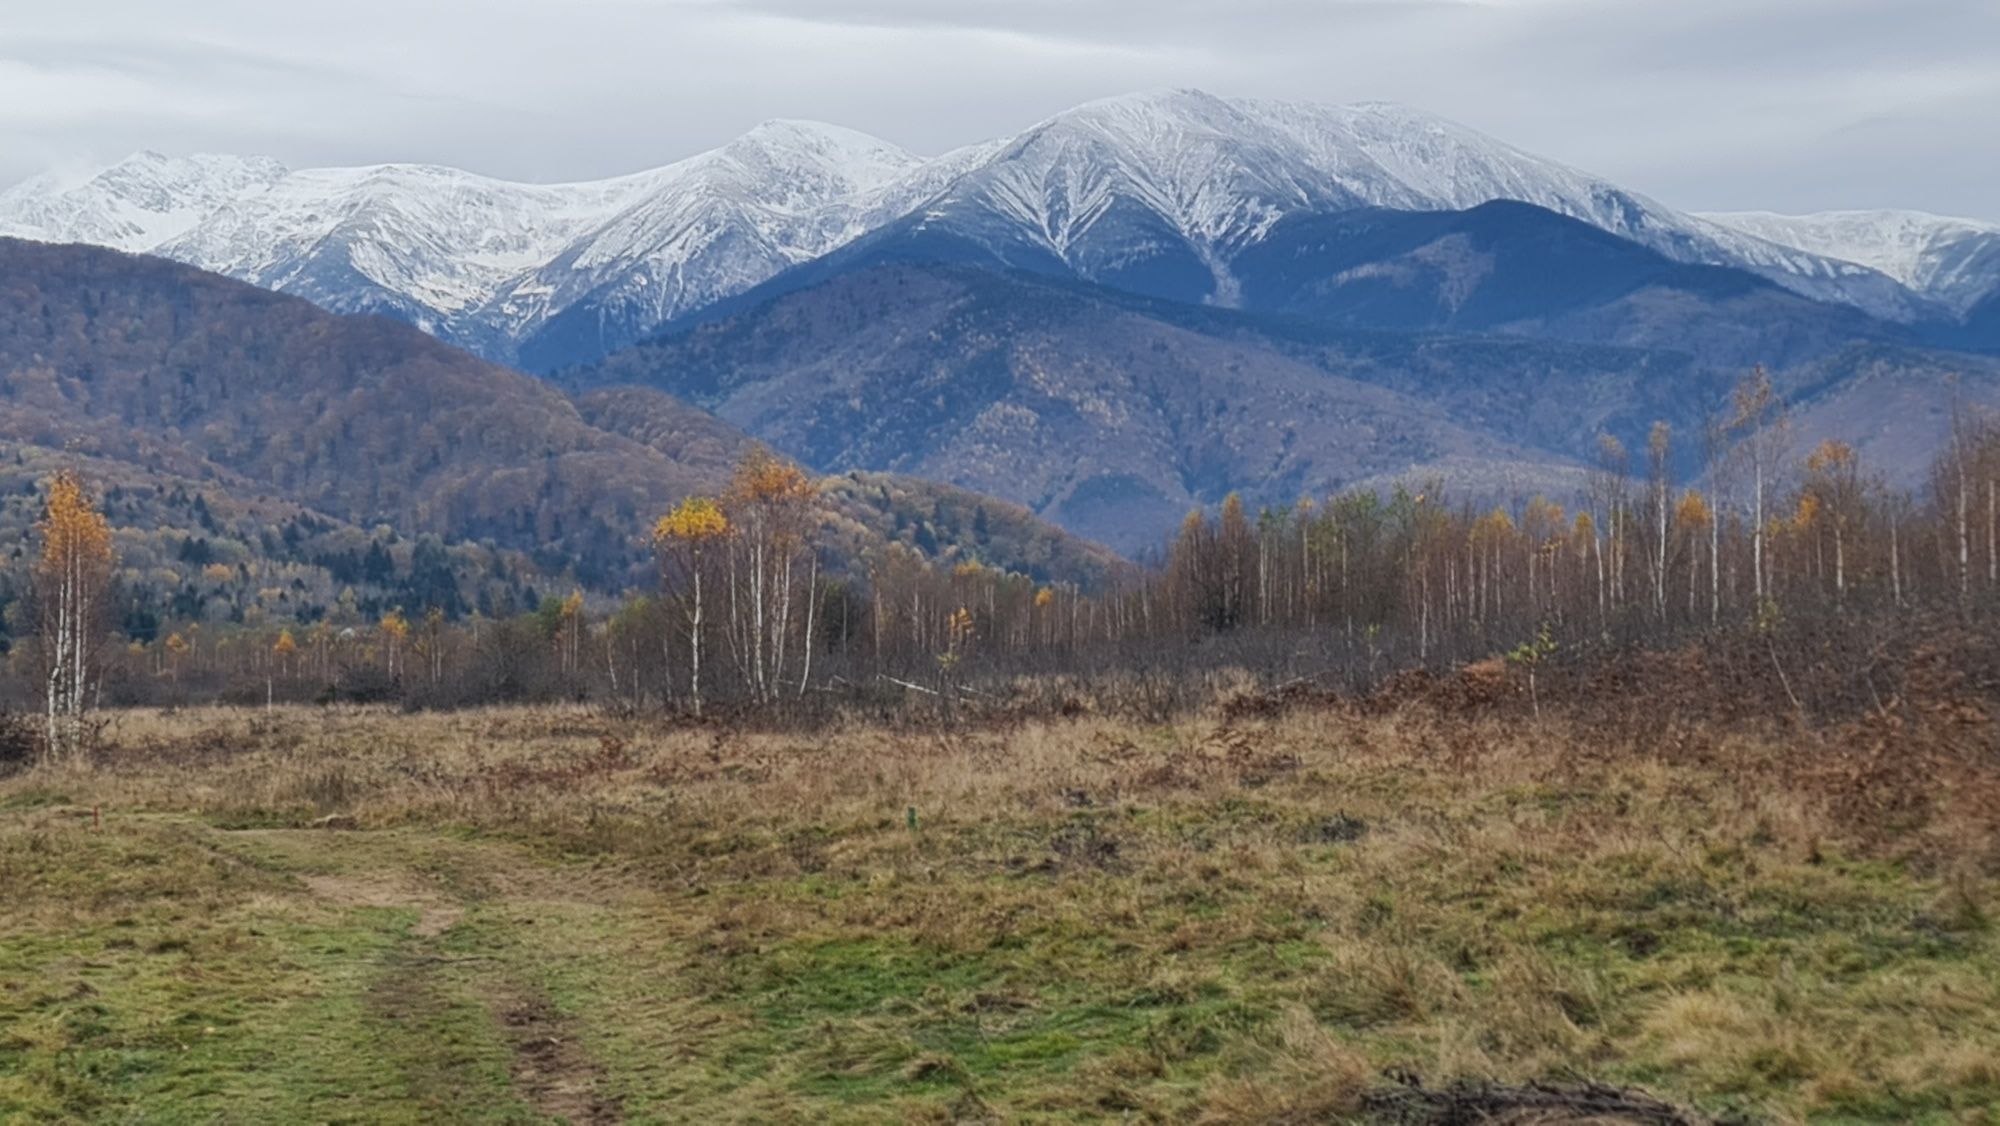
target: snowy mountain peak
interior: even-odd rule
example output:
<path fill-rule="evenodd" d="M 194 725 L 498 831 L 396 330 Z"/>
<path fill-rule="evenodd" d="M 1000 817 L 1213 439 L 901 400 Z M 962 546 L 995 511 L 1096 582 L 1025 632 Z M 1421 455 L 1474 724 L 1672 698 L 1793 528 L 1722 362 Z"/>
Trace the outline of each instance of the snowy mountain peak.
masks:
<path fill-rule="evenodd" d="M 1886 275 L 1960 313 L 2000 289 L 2000 224 L 1906 210 L 1879 209 L 1832 211 L 1801 215 L 1785 215 L 1768 212 L 1707 213 L 1701 217 L 1719 225 L 1801 251 L 1856 264 Z"/>
<path fill-rule="evenodd" d="M 1071 120 L 1151 119 L 1198 123 L 1229 112 L 1231 107 L 1225 99 L 1195 88 L 1161 88 L 1109 96 L 1085 102 L 1060 112 L 1045 120 L 1042 124 Z"/>
<path fill-rule="evenodd" d="M 1462 209 L 1495 199 L 1521 199 L 1610 229 L 1681 257 L 1690 256 L 1690 221 L 1594 177 L 1529 154 L 1434 115 L 1389 102 L 1339 106 L 1221 97 L 1196 90 L 1161 90 L 1097 100 L 1058 114 L 991 150 L 950 188 L 946 201 L 974 202 L 1026 232 L 1034 244 L 1074 267 L 1097 254 L 1111 270 L 1123 269 L 1131 254 L 1102 248 L 1111 229 L 1128 241 L 1158 237 L 1142 233 L 1164 224 L 1214 276 L 1220 301 L 1232 285 L 1224 259 L 1236 249 L 1261 239 L 1286 215 L 1366 206 L 1417 210 Z"/>
<path fill-rule="evenodd" d="M 2000 231 L 2000 224 L 1968 218 L 1945 216 L 1914 209 L 1883 209 L 1839 209 L 1799 214 L 1787 214 L 1768 211 L 1702 212 L 1697 214 L 1717 222 L 1815 228 L 1825 230 L 1881 229 L 1894 226 L 1917 231 L 1961 232 L 1966 231 Z"/>
<path fill-rule="evenodd" d="M 808 119 L 774 118 L 760 122 L 731 143 L 754 143 L 773 146 L 791 146 L 825 152 L 841 151 L 890 153 L 911 161 L 918 159 L 889 142 L 864 132 L 835 124 Z"/>
<path fill-rule="evenodd" d="M 1194 89 L 1165 89 L 1104 98 L 1085 103 L 1052 116 L 1016 136 L 1017 142 L 1052 133 L 1060 135 L 1086 134 L 1125 150 L 1127 155 L 1144 160 L 1158 159 L 1161 146 L 1186 143 L 1212 145 L 1253 142 L 1264 127 L 1250 103 L 1224 98 Z"/>
<path fill-rule="evenodd" d="M 141 150 L 101 171 L 80 186 L 106 193 L 150 190 L 167 193 L 184 202 L 198 201 L 271 183 L 286 174 L 285 165 L 271 158 L 216 154 L 194 154 L 175 158 L 152 150 Z"/>
<path fill-rule="evenodd" d="M 1935 311 L 1911 289 L 1962 308 L 2000 276 L 2000 232 L 1987 225 L 1902 214 L 1694 217 L 1425 111 L 1386 101 L 1337 106 L 1219 96 L 1195 89 L 1162 89 L 1099 99 L 1056 114 L 1017 134 L 926 159 L 862 132 L 812 120 L 771 119 L 719 147 L 658 168 L 594 182 L 524 185 L 430 164 L 291 170 L 271 159 L 138 153 L 82 179 L 38 178 L 0 193 L 0 234 L 153 252 L 310 298 L 338 311 L 388 311 L 498 360 L 530 360 L 524 348 L 546 337 L 544 357 L 613 347 L 902 220 L 1012 264 L 1054 262 L 1082 277 L 1116 284 L 1148 271 L 1171 270 L 1184 291 L 1229 304 L 1241 290 L 1231 263 L 1287 219 L 1352 209 L 1459 210 L 1502 198 L 1535 204 L 1631 239 L 1678 260 L 1745 267 L 1802 292 L 1906 320 Z"/>
<path fill-rule="evenodd" d="M 1592 221 L 1616 219 L 1606 207 L 1667 210 L 1562 164 L 1529 154 L 1450 120 L 1394 102 L 1366 102 L 1340 106 L 1216 96 L 1199 90 L 1177 89 L 1125 95 L 1086 103 L 1047 120 L 1016 137 L 998 159 L 1015 159 L 1035 142 L 1053 136 L 1070 146 L 1070 158 L 1122 162 L 1124 171 L 1181 196 L 1187 194 L 1187 179 L 1244 181 L 1273 191 L 1275 200 L 1313 207 L 1335 198 L 1373 206 L 1404 208 L 1462 208 L 1499 198 L 1523 199 Z"/>
<path fill-rule="evenodd" d="M 741 164 L 752 174 L 783 178 L 808 178 L 815 181 L 814 193 L 854 193 L 879 187 L 922 163 L 918 157 L 886 141 L 858 131 L 815 121 L 773 119 L 762 123 L 714 152 L 695 158 L 696 162 L 727 159 Z"/>

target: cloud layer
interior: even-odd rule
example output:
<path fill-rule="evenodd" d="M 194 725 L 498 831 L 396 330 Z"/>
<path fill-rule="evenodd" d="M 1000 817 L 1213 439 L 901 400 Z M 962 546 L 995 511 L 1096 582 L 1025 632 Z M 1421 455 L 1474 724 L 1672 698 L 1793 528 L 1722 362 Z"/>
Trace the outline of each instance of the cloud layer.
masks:
<path fill-rule="evenodd" d="M 1164 85 L 1311 101 L 1396 100 L 1440 113 L 1690 209 L 1906 207 L 2000 219 L 2000 4 L 1985 0 L 1167 0 L 429 0 L 176 0 L 20 0 L 0 35 L 0 180 L 108 162 L 140 148 L 270 154 L 294 165 L 427 160 L 530 181 L 589 178 L 654 166 L 717 144 L 767 117 L 810 117 L 853 126 L 926 153 L 1009 132 L 1085 99 Z"/>

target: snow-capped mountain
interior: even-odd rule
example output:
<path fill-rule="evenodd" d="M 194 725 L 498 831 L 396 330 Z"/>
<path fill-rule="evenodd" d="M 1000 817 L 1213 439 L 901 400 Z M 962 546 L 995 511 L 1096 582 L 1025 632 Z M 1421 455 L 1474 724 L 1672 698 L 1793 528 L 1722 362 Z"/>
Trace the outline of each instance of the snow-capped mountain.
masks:
<path fill-rule="evenodd" d="M 1768 241 L 1824 257 L 1857 263 L 1882 273 L 1960 315 L 2000 288 L 2000 224 L 1899 210 L 1857 210 L 1791 216 L 1764 212 L 1709 213 L 1702 218 Z"/>
<path fill-rule="evenodd" d="M 852 130 L 807 122 L 770 122 L 722 147 L 655 170 L 595 182 L 533 186 L 416 164 L 290 171 L 269 160 L 139 154 L 81 183 L 40 178 L 0 194 L 0 234 L 151 252 L 313 299 L 334 310 L 388 312 L 489 357 L 545 370 L 594 357 L 843 247 L 913 240 L 953 257 L 1003 262 L 1173 297 L 1232 305 L 1242 296 L 1235 260 L 1286 219 L 1369 207 L 1453 211 L 1500 199 L 1522 200 L 1589 223 L 1682 261 L 1744 267 L 1809 296 L 1842 301 L 1888 319 L 1917 320 L 1933 312 L 1905 278 L 1877 260 L 1839 256 L 1741 222 L 1696 217 L 1433 116 L 1395 105 L 1315 106 L 1167 91 L 1089 102 L 1007 138 L 924 159 Z"/>
<path fill-rule="evenodd" d="M 621 181 L 583 185 L 539 186 L 512 184 L 440 167 L 393 165 L 366 168 L 307 170 L 287 174 L 264 189 L 229 201 L 181 236 L 144 249 L 266 287 L 300 295 L 338 312 L 387 312 L 478 352 L 505 354 L 508 334 L 489 323 L 483 310 L 503 287 L 546 263 L 642 187 Z"/>
<path fill-rule="evenodd" d="M 313 300 L 338 312 L 387 312 L 488 356 L 513 360 L 517 344 L 568 312 L 580 347 L 602 351 L 718 297 L 741 291 L 792 264 L 817 256 L 910 205 L 897 186 L 921 190 L 920 159 L 875 138 L 830 125 L 776 120 L 720 148 L 659 169 L 603 181 L 554 185 L 517 184 L 439 166 L 403 165 L 288 171 L 274 162 L 203 156 L 171 161 L 143 152 L 78 185 L 35 180 L 0 195 L 0 234 L 54 241 L 80 241 L 158 254 Z"/>
<path fill-rule="evenodd" d="M 1827 258 L 1681 213 L 1595 176 L 1528 153 L 1434 115 L 1388 103 L 1329 106 L 1217 97 L 1197 91 L 1168 91 L 1110 98 L 1068 110 L 980 153 L 911 225 L 912 231 L 985 247 L 1000 260 L 1027 266 L 1039 254 L 1059 260 L 1082 277 L 1117 285 L 1143 273 L 1148 291 L 1232 304 L 1240 284 L 1229 267 L 1235 252 L 1263 238 L 1281 218 L 1364 206 L 1408 210 L 1461 210 L 1499 199 L 1528 202 L 1615 233 L 1679 261 L 1743 267 L 1809 296 L 1848 303 L 1889 319 L 1910 320 L 1923 315 L 1922 303 L 1891 279 L 1863 265 Z"/>
<path fill-rule="evenodd" d="M 520 358 L 530 367 L 553 368 L 578 356 L 595 357 L 629 343 L 674 318 L 749 288 L 787 268 L 824 254 L 913 206 L 923 184 L 921 159 L 866 134 L 814 122 L 768 122 L 724 147 L 640 177 L 644 187 L 537 267 L 500 287 L 481 311 L 481 317 L 524 347 Z"/>

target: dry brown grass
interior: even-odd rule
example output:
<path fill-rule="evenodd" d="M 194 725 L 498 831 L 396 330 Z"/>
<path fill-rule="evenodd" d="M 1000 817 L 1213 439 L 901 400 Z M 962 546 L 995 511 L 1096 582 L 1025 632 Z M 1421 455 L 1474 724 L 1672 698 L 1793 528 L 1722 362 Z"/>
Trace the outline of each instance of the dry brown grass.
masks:
<path fill-rule="evenodd" d="M 232 927 L 289 908 L 282 880 L 246 899 L 219 886 L 213 869 L 244 857 L 259 869 L 406 887 L 414 942 L 454 942 L 562 999 L 603 1082 L 635 1113 L 692 1099 L 723 1117 L 1094 1118 L 1320 1121 L 1354 1113 L 1397 1072 L 1426 1081 L 1614 1080 L 1715 1111 L 1782 1120 L 1822 1115 L 1959 1120 L 2000 1096 L 2000 956 L 1993 929 L 2000 847 L 1989 733 L 1954 712 L 1886 739 L 1874 720 L 1810 730 L 1782 721 L 1670 729 L 1549 706 L 1543 721 L 1418 696 L 1387 706 L 1238 708 L 1153 727 L 1097 716 L 910 732 L 852 724 L 808 735 L 660 725 L 572 708 L 415 715 L 344 709 L 121 714 L 93 763 L 0 781 L 0 873 L 29 890 L 0 937 L 25 949 L 62 927 L 89 933 L 101 912 L 59 892 L 86 869 L 75 810 L 102 809 L 108 832 L 185 858 L 174 885 Z"/>

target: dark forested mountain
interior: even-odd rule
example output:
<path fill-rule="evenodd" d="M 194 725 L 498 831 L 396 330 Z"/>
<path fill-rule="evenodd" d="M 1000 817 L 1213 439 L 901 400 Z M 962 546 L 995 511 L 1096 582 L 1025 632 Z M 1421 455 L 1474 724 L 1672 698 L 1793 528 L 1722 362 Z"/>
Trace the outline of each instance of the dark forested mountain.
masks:
<path fill-rule="evenodd" d="M 817 285 L 850 272 L 899 263 L 962 265 L 1101 283 L 1103 287 L 1144 297 L 1315 321 L 1339 329 L 1497 334 L 1686 352 L 1706 364 L 1788 366 L 1857 340 L 1908 341 L 1913 330 L 1870 317 L 1851 306 L 1811 300 L 1746 270 L 1681 263 L 1638 243 L 1533 204 L 1502 200 L 1461 211 L 1403 211 L 1355 207 L 1288 214 L 1230 253 L 1228 294 L 1218 295 L 1210 275 L 1160 251 L 1114 258 L 1123 265 L 1081 270 L 1029 240 L 975 239 L 930 215 L 894 224 L 687 318 L 689 325 L 754 308 L 777 295 Z"/>
<path fill-rule="evenodd" d="M 1812 301 L 1745 270 L 1679 263 L 1628 239 L 1530 204 L 1498 200 L 1466 211 L 1410 212 L 1363 210 L 1282 220 L 1236 259 L 1243 309 L 1299 315 L 1347 328 L 1495 333 L 1688 352 L 1706 364 L 1789 366 L 1858 339 L 1897 339 L 1907 333 L 1847 306 Z"/>
<path fill-rule="evenodd" d="M 1351 259 L 1408 269 L 1402 281 L 1364 276 L 1346 297 L 1302 286 L 1288 300 L 1376 302 L 1408 327 L 1478 327 L 1486 332 L 1357 331 L 1324 314 L 1265 316 L 1146 298 L 1060 279 L 970 265 L 888 261 L 835 273 L 826 259 L 753 291 L 732 314 L 644 344 L 570 376 L 580 385 L 643 383 L 688 399 L 828 473 L 862 469 L 916 473 L 1015 500 L 1071 529 L 1122 547 L 1143 545 L 1180 512 L 1239 490 L 1254 502 L 1277 503 L 1357 483 L 1442 477 L 1464 495 L 1573 494 L 1606 433 L 1637 450 L 1657 420 L 1677 434 L 1675 468 L 1698 472 L 1706 426 L 1726 411 L 1730 390 L 1762 351 L 1788 359 L 1774 368 L 1777 387 L 1797 400 L 1840 401 L 1840 385 L 1861 375 L 1936 409 L 1951 396 L 1940 371 L 1964 370 L 1973 402 L 1989 400 L 1986 358 L 1931 352 L 1842 330 L 1858 313 L 1805 300 L 1744 273 L 1685 267 L 1543 211 L 1530 220 L 1561 236 L 1511 247 L 1487 225 L 1517 208 L 1449 216 L 1376 213 L 1380 226 L 1342 236 L 1367 245 Z M 1421 248 L 1462 237 L 1466 258 L 1488 255 L 1498 278 L 1459 282 Z M 1519 301 L 1564 309 L 1568 341 L 1513 334 Z M 1596 287 L 1550 280 L 1535 294 L 1513 294 L 1540 276 L 1513 254 L 1595 271 Z M 1816 416 L 1842 425 L 1822 436 L 1860 438 L 1865 420 L 1849 411 Z M 1922 443 L 1890 443 L 1883 455 L 1927 460 Z"/>
<path fill-rule="evenodd" d="M 308 303 L 166 261 L 93 248 L 0 240 L 0 453 L 13 453 L 15 487 L 30 490 L 55 457 L 73 458 L 119 494 L 114 513 L 135 527 L 175 530 L 182 538 L 160 549 L 193 555 L 196 568 L 277 553 L 307 559 L 302 539 L 348 529 L 356 557 L 373 550 L 396 558 L 374 568 L 408 571 L 409 537 L 429 536 L 505 570 L 509 553 L 542 575 L 609 591 L 654 582 L 645 537 L 652 521 L 683 495 L 720 490 L 751 439 L 714 416 L 653 390 L 606 391 L 574 400 L 547 382 L 474 358 L 393 319 L 334 316 Z M 1101 573 L 1110 557 L 1095 549 L 1066 542 L 1060 550 L 1037 548 L 1038 565 L 1051 577 L 1083 578 L 1060 569 L 1076 560 Z M 937 551 L 960 550 L 1005 567 L 1012 540 L 991 539 L 977 550 L 945 529 L 927 533 Z M 200 536 L 235 545 L 187 546 Z M 387 528 L 377 545 L 362 530 Z M 276 541 L 255 531 L 266 520 Z"/>
<path fill-rule="evenodd" d="M 1963 348 L 1988 353 L 2000 353 L 2000 290 L 1970 308 L 1961 322 L 1934 330 L 1936 341 L 1945 346 Z"/>
<path fill-rule="evenodd" d="M 1187 510 L 1240 489 L 1257 502 L 1286 503 L 1387 472 L 1429 467 L 1475 482 L 1503 475 L 1528 487 L 1567 472 L 1564 460 L 1457 423 L 1432 401 L 1310 364 L 1262 341 L 1224 339 L 1170 323 L 1109 292 L 969 267 L 904 264 L 859 270 L 778 298 L 753 311 L 630 350 L 575 376 L 582 385 L 643 383 L 709 407 L 734 424 L 825 471 L 882 470 L 933 478 L 1019 502 L 1075 531 L 1120 547 L 1149 544 Z"/>

